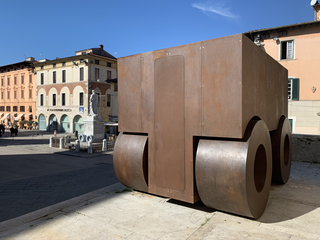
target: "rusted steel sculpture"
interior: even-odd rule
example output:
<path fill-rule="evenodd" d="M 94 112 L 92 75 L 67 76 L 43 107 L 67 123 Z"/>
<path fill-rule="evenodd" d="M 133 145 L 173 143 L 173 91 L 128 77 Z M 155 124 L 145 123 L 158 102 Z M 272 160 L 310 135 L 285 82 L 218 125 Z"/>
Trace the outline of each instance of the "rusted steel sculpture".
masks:
<path fill-rule="evenodd" d="M 201 199 L 206 206 L 232 213 L 257 219 L 263 214 L 268 200 L 272 180 L 278 183 L 287 183 L 291 166 L 291 134 L 289 122 L 287 118 L 287 71 L 246 37 L 240 34 L 126 57 L 118 59 L 119 89 L 119 128 L 121 133 L 117 140 L 114 151 L 114 168 L 117 176 L 121 183 L 134 189 L 191 203 Z"/>

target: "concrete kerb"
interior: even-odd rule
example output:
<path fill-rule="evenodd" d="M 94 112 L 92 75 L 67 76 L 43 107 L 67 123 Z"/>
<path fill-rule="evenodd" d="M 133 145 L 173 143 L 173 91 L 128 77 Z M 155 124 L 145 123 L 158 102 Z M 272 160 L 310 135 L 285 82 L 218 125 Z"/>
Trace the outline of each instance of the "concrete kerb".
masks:
<path fill-rule="evenodd" d="M 113 191 L 120 191 L 125 188 L 121 183 L 117 183 L 107 187 L 76 197 L 44 208 L 27 214 L 16 218 L 5 221 L 0 223 L 0 238 L 2 238 L 13 234 L 20 229 L 35 223 L 35 222 L 40 223 L 46 220 L 48 216 L 52 217 L 53 213 L 56 216 L 66 213 L 71 212 L 87 205 L 89 201 L 93 203 L 94 199 L 102 196 L 106 198 L 110 197 L 116 193 Z"/>

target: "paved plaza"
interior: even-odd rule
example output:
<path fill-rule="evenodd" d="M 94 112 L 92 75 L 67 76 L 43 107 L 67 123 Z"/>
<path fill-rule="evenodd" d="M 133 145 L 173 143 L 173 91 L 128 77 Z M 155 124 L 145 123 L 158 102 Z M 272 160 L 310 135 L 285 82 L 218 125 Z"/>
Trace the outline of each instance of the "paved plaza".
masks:
<path fill-rule="evenodd" d="M 26 130 L 18 133 L 18 137 L 11 137 L 6 133 L 7 137 L 0 138 L 0 192 L 1 198 L 0 203 L 0 222 L 14 218 L 84 194 L 107 186 L 118 182 L 113 170 L 112 161 L 112 156 L 104 153 L 89 154 L 85 153 L 72 153 L 67 150 L 62 150 L 55 148 L 49 148 L 49 137 L 54 135 L 51 133 Z"/>
<path fill-rule="evenodd" d="M 253 220 L 207 208 L 200 202 L 194 205 L 131 190 L 120 184 L 115 178 L 112 167 L 112 155 L 99 153 L 88 156 L 86 153 L 73 154 L 64 150 L 48 148 L 49 136 L 47 132 L 44 136 L 40 135 L 8 139 L 0 139 L 1 158 L 0 162 L 1 166 L 0 190 L 1 216 L 0 227 L 0 239 L 89 239 L 188 239 L 192 240 L 203 239 L 320 239 L 320 164 L 304 162 L 293 162 L 291 174 L 289 181 L 286 185 L 272 185 L 268 204 L 265 212 L 259 220 Z M 8 209 L 2 206 L 4 202 L 8 205 Z M 14 216 L 15 208 L 20 213 Z M 13 203 L 17 208 L 9 207 Z"/>

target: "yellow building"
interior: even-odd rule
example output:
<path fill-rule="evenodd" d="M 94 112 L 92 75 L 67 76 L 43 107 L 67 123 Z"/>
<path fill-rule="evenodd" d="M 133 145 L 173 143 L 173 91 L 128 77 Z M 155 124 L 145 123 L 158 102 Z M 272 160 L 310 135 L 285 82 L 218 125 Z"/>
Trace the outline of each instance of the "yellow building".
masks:
<path fill-rule="evenodd" d="M 289 100 L 288 113 L 292 128 L 293 133 L 314 134 L 320 134 L 320 78 L 318 69 L 320 52 L 319 44 L 320 42 L 320 5 L 317 1 L 314 6 L 315 20 L 310 22 L 304 22 L 302 23 L 263 29 L 246 32 L 245 35 L 252 39 L 255 43 L 283 66 L 288 69 L 288 98 Z"/>
<path fill-rule="evenodd" d="M 103 49 L 103 44 L 98 47 L 79 51 L 77 51 L 75 56 L 63 58 L 57 58 L 53 60 L 40 60 L 34 64 L 35 67 L 37 87 L 36 92 L 36 112 L 40 130 L 54 131 L 72 133 L 76 131 L 81 134 L 84 130 L 83 123 L 89 113 L 89 100 L 93 89 L 98 96 L 98 112 L 104 121 L 108 122 L 111 114 L 111 110 L 113 95 L 117 95 L 117 85 L 116 81 L 110 81 L 117 79 L 117 59 Z"/>
<path fill-rule="evenodd" d="M 34 58 L 30 57 L 25 61 L 3 66 L 0 66 L 0 113 L 1 123 L 9 127 L 11 126 L 28 127 L 28 120 L 31 125 L 35 116 L 35 100 L 36 102 L 35 92 L 36 86 L 35 81 L 35 77 L 33 69 Z M 27 123 L 20 122 L 24 120 Z"/>

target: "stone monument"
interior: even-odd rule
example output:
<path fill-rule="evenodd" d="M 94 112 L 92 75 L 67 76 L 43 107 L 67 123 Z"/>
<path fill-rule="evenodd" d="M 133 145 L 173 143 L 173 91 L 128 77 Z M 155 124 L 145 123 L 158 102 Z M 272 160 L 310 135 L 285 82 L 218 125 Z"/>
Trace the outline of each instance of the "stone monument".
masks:
<path fill-rule="evenodd" d="M 93 89 L 90 98 L 90 112 L 86 119 L 85 121 L 84 119 L 84 134 L 86 137 L 86 141 L 93 142 L 99 141 L 104 139 L 104 122 L 100 115 L 99 117 L 97 105 L 98 103 L 98 96 Z"/>

